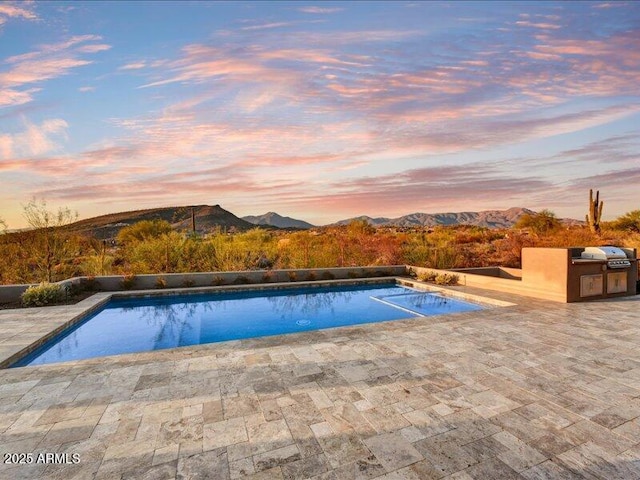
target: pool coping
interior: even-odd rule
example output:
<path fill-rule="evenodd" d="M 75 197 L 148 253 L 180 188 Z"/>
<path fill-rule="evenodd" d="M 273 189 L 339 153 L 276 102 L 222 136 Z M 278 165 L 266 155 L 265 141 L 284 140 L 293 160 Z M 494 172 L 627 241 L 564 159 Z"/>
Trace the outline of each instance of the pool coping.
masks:
<path fill-rule="evenodd" d="M 0 360 L 0 369 L 6 369 L 41 347 L 55 337 L 85 320 L 89 316 L 113 299 L 134 298 L 146 298 L 162 296 L 191 295 L 253 291 L 310 288 L 319 288 L 337 286 L 370 285 L 391 283 L 429 292 L 437 293 L 451 298 L 473 302 L 489 307 L 507 307 L 518 305 L 510 302 L 433 285 L 410 278 L 396 276 L 362 279 L 347 279 L 274 283 L 176 288 L 149 290 L 137 290 L 110 292 L 99 292 L 72 306 L 74 312 L 79 306 L 83 310 L 71 314 L 71 318 L 63 322 L 31 343 L 17 350 L 5 358 Z M 130 352 L 119 355 L 137 355 L 151 352 Z M 195 347 L 200 345 L 173 347 L 173 349 Z M 420 318 L 414 315 L 398 321 Z M 39 307 L 43 309 L 56 307 Z M 347 327 L 331 327 L 335 328 L 349 328 Z M 456 314 L 445 314 L 448 316 Z M 83 359 L 88 361 L 93 359 Z"/>

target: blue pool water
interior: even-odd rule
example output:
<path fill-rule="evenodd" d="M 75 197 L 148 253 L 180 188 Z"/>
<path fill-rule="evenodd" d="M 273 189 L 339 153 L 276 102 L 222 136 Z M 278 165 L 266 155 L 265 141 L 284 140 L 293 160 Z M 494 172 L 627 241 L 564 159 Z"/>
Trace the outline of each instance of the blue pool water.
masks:
<path fill-rule="evenodd" d="M 149 351 L 184 346 L 321 329 L 423 316 L 479 310 L 481 306 L 444 297 L 434 293 L 419 291 L 392 284 L 252 291 L 176 296 L 161 296 L 112 300 L 102 309 L 78 325 L 54 339 L 12 366 L 34 365 L 128 353 Z"/>

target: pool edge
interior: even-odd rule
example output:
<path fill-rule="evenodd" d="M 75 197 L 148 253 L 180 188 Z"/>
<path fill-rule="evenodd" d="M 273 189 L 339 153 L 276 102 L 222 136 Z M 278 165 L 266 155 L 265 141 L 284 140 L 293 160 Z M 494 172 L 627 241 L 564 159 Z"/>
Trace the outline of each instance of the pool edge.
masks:
<path fill-rule="evenodd" d="M 393 282 L 397 285 L 407 286 L 419 290 L 440 293 L 450 297 L 492 307 L 504 307 L 517 305 L 513 303 L 470 294 L 418 281 L 409 277 L 390 276 L 364 279 L 347 279 L 257 284 L 193 287 L 150 290 L 141 290 L 110 292 L 99 292 L 75 305 L 89 304 L 87 308 L 75 314 L 71 318 L 28 345 L 14 353 L 0 362 L 0 369 L 8 369 L 44 345 L 53 338 L 82 322 L 89 316 L 108 303 L 111 299 L 136 298 L 147 298 L 157 296 L 186 295 L 193 295 L 217 292 L 221 293 L 253 291 L 290 289 L 314 287 L 318 288 L 336 286 L 371 285 L 389 283 Z M 16 368 L 29 367 L 24 365 Z"/>

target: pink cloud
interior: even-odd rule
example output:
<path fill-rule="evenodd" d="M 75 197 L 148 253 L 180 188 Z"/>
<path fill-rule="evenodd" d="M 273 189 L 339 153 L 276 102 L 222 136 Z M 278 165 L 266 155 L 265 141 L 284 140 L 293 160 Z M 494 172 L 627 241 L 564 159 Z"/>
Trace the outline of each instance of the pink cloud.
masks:
<path fill-rule="evenodd" d="M 519 26 L 535 28 L 546 30 L 552 30 L 561 28 L 561 26 L 556 24 L 536 22 L 524 21 L 518 21 L 514 23 Z"/>
<path fill-rule="evenodd" d="M 92 63 L 88 61 L 71 58 L 51 58 L 39 61 L 22 63 L 12 70 L 8 72 L 0 74 L 0 84 L 8 86 L 16 86 L 50 79 L 58 76 L 65 75 L 70 69 Z"/>
<path fill-rule="evenodd" d="M 7 134 L 2 134 L 0 137 L 0 159 L 5 159 L 13 157 L 13 147 L 14 141 L 12 136 Z"/>
<path fill-rule="evenodd" d="M 423 205 L 423 211 L 432 211 L 442 208 L 449 210 L 452 204 L 460 201 L 460 190 L 465 193 L 466 202 L 471 200 L 488 204 L 499 199 L 498 203 L 522 201 L 529 192 L 550 187 L 550 183 L 534 176 L 519 178 L 507 175 L 490 166 L 475 164 L 450 167 L 438 167 L 415 169 L 388 175 L 337 182 L 325 187 L 332 195 L 324 195 L 316 193 L 288 198 L 272 199 L 288 205 L 296 204 L 306 208 L 324 209 L 349 215 L 355 212 L 360 212 L 372 214 L 377 211 L 401 210 L 400 205 Z M 405 206 L 403 213 L 408 213 Z"/>
<path fill-rule="evenodd" d="M 106 44 L 95 44 L 91 45 L 87 45 L 79 47 L 78 47 L 77 51 L 79 52 L 86 53 L 95 53 L 108 50 L 111 49 L 111 46 Z"/>
<path fill-rule="evenodd" d="M 90 35 L 72 37 L 65 41 L 53 44 L 42 45 L 35 51 L 7 58 L 4 63 L 10 65 L 10 70 L 0 73 L 0 106 L 19 105 L 33 101 L 33 95 L 40 89 L 30 88 L 23 88 L 27 85 L 41 82 L 66 75 L 73 69 L 93 63 L 80 57 L 85 53 L 94 53 L 109 48 L 109 45 L 88 43 L 100 40 L 100 36 Z"/>
<path fill-rule="evenodd" d="M 20 18 L 28 20 L 37 20 L 38 18 L 36 14 L 30 9 L 31 5 L 25 3 L 20 6 L 4 2 L 0 4 L 0 26 L 6 22 L 8 18 Z"/>
<path fill-rule="evenodd" d="M 25 121 L 24 125 L 25 129 L 21 132 L 13 134 L 5 134 L 0 137 L 0 152 L 2 155 L 1 159 L 9 159 L 14 156 L 38 156 L 50 153 L 57 150 L 60 146 L 58 142 L 59 138 L 66 139 L 67 123 L 61 119 L 48 119 L 39 124 L 33 124 Z"/>
<path fill-rule="evenodd" d="M 38 88 L 33 88 L 25 90 L 18 90 L 11 88 L 0 88 L 0 107 L 7 106 L 16 106 L 28 103 L 33 100 L 33 94 L 38 92 L 42 89 Z"/>
<path fill-rule="evenodd" d="M 276 81 L 287 81 L 291 78 L 291 74 L 282 69 L 270 68 L 251 58 L 237 58 L 231 57 L 225 52 L 215 47 L 209 47 L 202 45 L 189 45 L 183 49 L 184 57 L 169 64 L 169 71 L 173 73 L 170 77 L 143 85 L 142 88 L 159 86 L 179 82 L 188 82 L 201 83 L 213 79 L 255 80 L 259 79 L 261 82 Z"/>

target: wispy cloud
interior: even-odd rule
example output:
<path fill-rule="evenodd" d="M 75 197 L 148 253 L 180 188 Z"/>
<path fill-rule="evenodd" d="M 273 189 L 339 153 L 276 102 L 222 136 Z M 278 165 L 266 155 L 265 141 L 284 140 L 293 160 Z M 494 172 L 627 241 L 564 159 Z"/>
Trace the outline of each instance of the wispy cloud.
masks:
<path fill-rule="evenodd" d="M 530 191 L 549 188 L 553 184 L 541 177 L 530 176 L 522 177 L 510 176 L 490 165 L 474 164 L 457 166 L 413 169 L 398 173 L 333 183 L 329 188 L 331 195 L 309 195 L 297 199 L 298 203 L 308 207 L 316 205 L 334 212 L 342 213 L 387 211 L 391 208 L 402 212 L 401 204 L 417 206 L 421 211 L 449 211 L 448 205 L 459 201 L 459 192 L 464 191 L 466 197 L 485 204 L 517 204 L 523 200 Z M 405 206 L 403 213 L 408 213 Z"/>
<path fill-rule="evenodd" d="M 147 67 L 147 63 L 144 61 L 139 61 L 135 62 L 131 62 L 119 67 L 119 70 L 135 70 L 142 69 L 146 67 Z"/>
<path fill-rule="evenodd" d="M 531 6 L 523 14 L 496 7 L 496 14 L 465 12 L 474 21 L 459 22 L 462 11 L 453 4 L 443 9 L 431 3 L 418 10 L 380 4 L 410 21 L 396 22 L 391 14 L 383 29 L 362 9 L 356 22 L 350 5 L 334 25 L 339 8 L 327 3 L 316 6 L 293 5 L 255 20 L 225 19 L 209 37 L 183 46 L 174 39 L 159 49 L 134 50 L 117 59 L 105 54 L 99 75 L 93 72 L 72 89 L 89 93 L 107 65 L 118 74 L 118 97 L 134 100 L 123 108 L 109 108 L 106 133 L 89 145 L 76 141 L 71 154 L 61 147 L 76 126 L 42 122 L 51 115 L 44 110 L 7 109 L 20 115 L 39 119 L 0 134 L 0 170 L 23 172 L 32 184 L 28 192 L 68 201 L 108 201 L 113 205 L 172 203 L 178 194 L 184 202 L 222 195 L 225 206 L 265 204 L 345 213 L 417 209 L 429 211 L 458 208 L 460 191 L 484 208 L 543 205 L 551 196 L 569 203 L 596 174 L 608 175 L 613 170 L 627 171 L 633 180 L 639 140 L 623 136 L 580 144 L 575 138 L 592 138 L 604 124 L 612 131 L 640 117 L 640 62 L 637 21 L 617 22 L 620 13 L 591 5 L 571 9 Z M 16 106 L 37 98 L 46 81 L 77 71 L 84 72 L 99 53 L 107 50 L 112 40 L 86 34 L 14 54 L 0 65 L 0 104 Z M 101 95 L 83 95 L 82 100 L 99 110 L 101 98 L 117 98 L 106 82 L 100 86 Z M 431 8 L 440 15 L 435 26 L 424 25 L 411 16 Z M 518 157 L 505 154 L 512 150 L 527 151 Z M 309 27 L 312 22 L 322 22 L 321 28 Z"/>
<path fill-rule="evenodd" d="M 553 29 L 557 29 L 561 28 L 561 25 L 554 24 L 550 23 L 532 22 L 528 21 L 518 21 L 514 23 L 519 26 L 526 27 L 536 28 L 546 30 Z"/>
<path fill-rule="evenodd" d="M 36 20 L 39 18 L 31 8 L 29 8 L 33 6 L 26 3 L 22 3 L 18 5 L 13 3 L 5 2 L 0 5 L 0 26 L 8 21 L 6 19 L 13 18 L 31 20 Z"/>
<path fill-rule="evenodd" d="M 38 92 L 39 88 L 27 87 L 27 85 L 40 84 L 48 80 L 69 74 L 72 69 L 91 64 L 92 61 L 82 58 L 82 54 L 99 52 L 109 48 L 107 44 L 97 44 L 92 42 L 100 41 L 101 37 L 93 35 L 84 35 L 82 36 L 74 36 L 67 40 L 52 44 L 41 45 L 38 49 L 28 53 L 9 57 L 3 63 L 8 66 L 7 70 L 0 72 L 0 106 L 11 106 L 23 104 L 33 100 L 33 94 Z"/>
<path fill-rule="evenodd" d="M 628 2 L 618 1 L 615 2 L 609 2 L 596 4 L 591 6 L 591 8 L 598 9 L 605 9 L 616 8 L 625 7 L 629 5 L 630 4 Z"/>
<path fill-rule="evenodd" d="M 295 25 L 295 22 L 270 22 L 272 23 L 267 23 L 242 27 L 241 30 L 246 31 L 262 30 L 278 28 L 287 27 Z"/>
<path fill-rule="evenodd" d="M 34 124 L 24 120 L 23 131 L 13 134 L 6 134 L 0 135 L 0 159 L 5 160 L 9 160 L 15 157 L 35 157 L 52 153 L 60 148 L 59 139 L 66 139 L 66 134 L 68 126 L 67 122 L 61 119 L 48 119 L 39 124 Z"/>
<path fill-rule="evenodd" d="M 304 13 L 313 14 L 327 14 L 336 13 L 344 10 L 343 8 L 335 7 L 325 7 L 310 6 L 306 7 L 302 7 L 297 10 Z"/>

